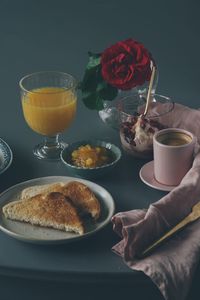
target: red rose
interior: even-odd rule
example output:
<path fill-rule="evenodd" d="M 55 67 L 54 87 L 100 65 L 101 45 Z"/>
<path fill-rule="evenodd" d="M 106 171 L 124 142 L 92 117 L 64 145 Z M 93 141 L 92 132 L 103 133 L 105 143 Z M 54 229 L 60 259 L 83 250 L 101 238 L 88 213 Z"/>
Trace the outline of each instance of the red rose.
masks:
<path fill-rule="evenodd" d="M 102 73 L 103 79 L 111 85 L 119 89 L 124 90 L 128 90 L 136 86 L 141 85 L 150 80 L 151 72 L 151 66 L 152 56 L 144 46 L 140 43 L 132 39 L 127 39 L 127 40 L 119 42 L 112 46 L 108 48 L 102 53 L 101 58 Z"/>

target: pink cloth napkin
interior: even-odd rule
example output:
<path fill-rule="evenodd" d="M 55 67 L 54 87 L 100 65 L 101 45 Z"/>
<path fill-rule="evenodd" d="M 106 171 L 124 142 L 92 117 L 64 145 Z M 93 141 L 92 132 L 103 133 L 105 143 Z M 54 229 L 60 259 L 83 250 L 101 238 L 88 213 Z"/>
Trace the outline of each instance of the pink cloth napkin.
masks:
<path fill-rule="evenodd" d="M 194 273 L 199 261 L 200 253 L 200 219 L 189 225 L 182 231 L 160 247 L 154 250 L 152 254 L 142 259 L 136 259 L 137 255 L 154 241 L 175 225 L 190 213 L 192 208 L 200 199 L 200 153 L 199 146 L 197 143 L 195 151 L 195 156 L 193 166 L 185 176 L 179 186 L 158 201 L 150 205 L 149 210 L 135 210 L 117 213 L 112 219 L 114 231 L 121 237 L 121 241 L 113 247 L 113 251 L 123 257 L 125 263 L 132 269 L 142 271 L 151 279 L 160 290 L 165 299 L 170 300 L 183 300 L 187 297 Z M 200 111 L 183 106 L 176 103 L 173 112 L 163 117 L 162 122 L 169 127 L 179 127 L 190 131 L 196 135 L 199 145 L 200 143 Z"/>

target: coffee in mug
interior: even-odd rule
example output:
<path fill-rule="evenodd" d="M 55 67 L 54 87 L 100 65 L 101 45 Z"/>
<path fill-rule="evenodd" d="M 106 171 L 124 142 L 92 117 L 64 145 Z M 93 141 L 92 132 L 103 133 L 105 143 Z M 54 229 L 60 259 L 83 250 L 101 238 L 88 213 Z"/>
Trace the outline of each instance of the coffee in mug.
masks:
<path fill-rule="evenodd" d="M 162 144 L 172 146 L 178 146 L 187 144 L 191 142 L 192 141 L 192 137 L 191 136 L 187 134 L 182 132 L 178 132 L 174 131 L 175 132 L 167 132 L 163 134 L 158 136 L 157 140 Z"/>
<path fill-rule="evenodd" d="M 153 141 L 154 163 L 154 176 L 157 181 L 161 183 L 166 185 L 175 186 L 179 184 L 185 175 L 192 166 L 193 158 L 194 147 L 196 139 L 193 134 L 188 131 L 182 129 L 176 128 L 169 128 L 161 130 L 154 135 Z"/>

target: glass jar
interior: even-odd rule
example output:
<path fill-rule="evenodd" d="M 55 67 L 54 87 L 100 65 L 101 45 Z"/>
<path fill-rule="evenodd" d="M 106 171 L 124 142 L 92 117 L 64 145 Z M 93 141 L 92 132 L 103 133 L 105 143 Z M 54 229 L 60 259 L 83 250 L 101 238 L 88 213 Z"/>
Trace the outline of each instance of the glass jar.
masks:
<path fill-rule="evenodd" d="M 149 108 L 147 115 L 143 118 L 142 114 L 144 111 L 146 103 L 146 97 L 136 93 L 118 100 L 116 104 L 116 109 L 118 117 L 119 131 L 122 147 L 127 153 L 137 157 L 146 158 L 151 158 L 153 155 L 153 134 L 161 129 L 166 128 L 164 120 L 165 116 L 169 114 L 174 108 L 174 103 L 171 98 L 162 95 L 156 94 L 151 95 L 151 100 Z"/>

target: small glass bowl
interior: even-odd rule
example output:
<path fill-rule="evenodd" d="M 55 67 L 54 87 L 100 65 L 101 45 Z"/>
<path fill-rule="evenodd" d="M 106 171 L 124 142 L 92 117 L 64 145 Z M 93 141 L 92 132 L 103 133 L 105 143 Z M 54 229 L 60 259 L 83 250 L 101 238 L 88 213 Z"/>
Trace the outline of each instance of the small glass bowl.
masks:
<path fill-rule="evenodd" d="M 162 119 L 173 110 L 174 106 L 174 102 L 168 97 L 162 95 L 156 94 L 152 94 L 150 106 L 146 117 L 138 118 L 144 111 L 146 103 L 146 97 L 145 97 L 136 93 L 119 100 L 117 104 L 118 116 L 120 123 L 119 130 L 122 147 L 127 153 L 137 157 L 144 158 L 153 158 L 153 137 L 154 133 L 167 127 L 162 123 Z M 139 118 L 140 125 L 136 124 Z"/>

